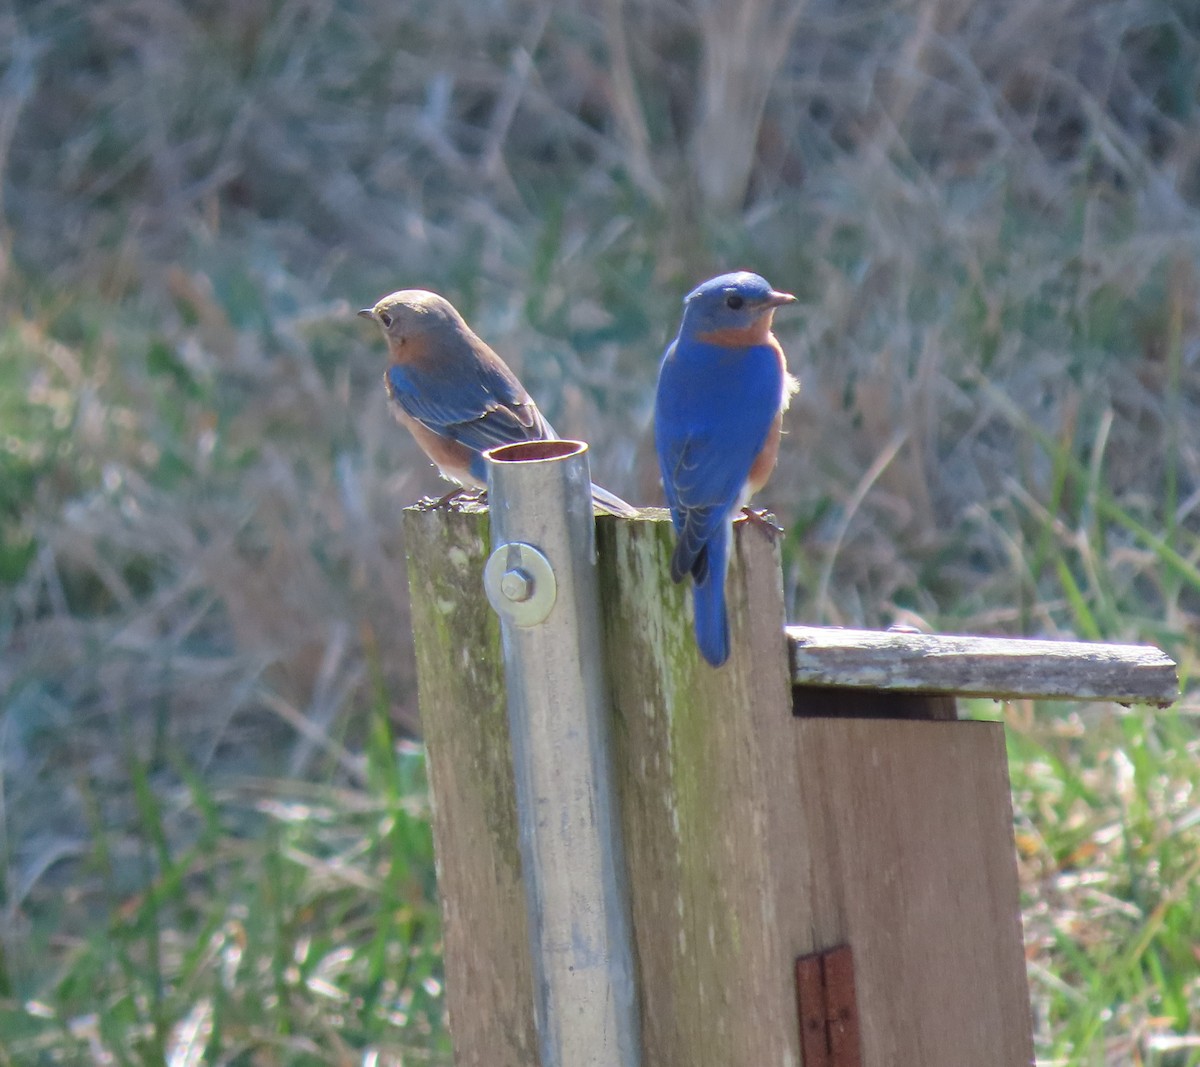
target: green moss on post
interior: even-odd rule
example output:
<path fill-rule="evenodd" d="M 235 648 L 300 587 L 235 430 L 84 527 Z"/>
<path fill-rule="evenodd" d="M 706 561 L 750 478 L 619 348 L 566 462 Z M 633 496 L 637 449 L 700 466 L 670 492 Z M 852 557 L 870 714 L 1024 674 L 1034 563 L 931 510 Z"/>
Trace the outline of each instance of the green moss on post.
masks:
<path fill-rule="evenodd" d="M 437 873 L 443 914 L 447 999 L 457 1067 L 526 1067 L 537 1062 L 537 1043 L 532 1014 L 532 983 L 525 898 L 522 886 L 499 623 L 484 594 L 482 576 L 489 549 L 488 515 L 478 504 L 456 504 L 435 510 L 416 507 L 406 510 L 404 524 L 423 731 L 433 803 Z"/>
<path fill-rule="evenodd" d="M 812 930 L 803 928 L 804 906 L 787 916 L 773 915 L 775 903 L 806 878 L 806 847 L 782 798 L 795 795 L 797 773 L 785 645 L 778 550 L 759 529 L 739 524 L 728 592 L 733 651 L 727 665 L 715 670 L 700 658 L 692 633 L 689 590 L 668 577 L 674 535 L 664 512 L 635 523 L 604 519 L 598 525 L 602 596 L 616 719 L 617 755 L 642 995 L 645 1063 L 668 1065 L 795 1064 L 798 1059 L 794 998 L 787 980 L 797 945 L 812 945 Z"/>

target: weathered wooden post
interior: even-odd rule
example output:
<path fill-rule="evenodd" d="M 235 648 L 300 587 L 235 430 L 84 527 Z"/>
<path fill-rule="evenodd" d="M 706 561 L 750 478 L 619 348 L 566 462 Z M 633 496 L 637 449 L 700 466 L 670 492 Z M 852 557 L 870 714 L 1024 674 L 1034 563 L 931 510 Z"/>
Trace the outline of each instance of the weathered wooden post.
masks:
<path fill-rule="evenodd" d="M 670 524 L 662 511 L 639 520 L 597 519 L 597 542 L 618 793 L 630 890 L 644 1062 L 659 1067 L 892 1067 L 1025 1067 L 1033 1057 L 1002 724 L 956 720 L 955 695 L 1066 696 L 1169 702 L 1175 693 L 1174 665 L 1155 649 L 785 628 L 778 549 L 757 529 L 740 524 L 729 592 L 733 655 L 719 671 L 702 662 L 692 640 L 685 589 L 669 582 Z M 526 916 L 520 874 L 498 625 L 479 593 L 489 548 L 487 514 L 470 504 L 408 511 L 406 527 L 423 719 L 433 793 L 445 935 L 447 992 L 458 1065 L 523 1066 L 537 1062 Z"/>

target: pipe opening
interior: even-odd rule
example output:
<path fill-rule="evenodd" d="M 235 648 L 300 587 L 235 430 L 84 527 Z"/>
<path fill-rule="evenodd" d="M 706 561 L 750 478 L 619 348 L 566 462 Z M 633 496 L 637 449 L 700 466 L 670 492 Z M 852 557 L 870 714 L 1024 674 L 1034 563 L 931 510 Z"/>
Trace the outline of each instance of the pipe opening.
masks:
<path fill-rule="evenodd" d="M 498 463 L 532 462 L 565 459 L 579 454 L 587 450 L 587 443 L 570 440 L 544 440 L 524 442 L 497 447 L 486 451 L 484 455 L 486 459 Z"/>

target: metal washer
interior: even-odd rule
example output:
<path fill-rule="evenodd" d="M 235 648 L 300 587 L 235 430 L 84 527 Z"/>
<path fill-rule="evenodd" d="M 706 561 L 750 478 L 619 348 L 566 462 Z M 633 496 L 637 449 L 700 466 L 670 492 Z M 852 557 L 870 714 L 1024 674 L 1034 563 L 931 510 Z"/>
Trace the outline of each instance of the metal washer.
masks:
<path fill-rule="evenodd" d="M 486 563 L 484 573 L 484 588 L 490 603 L 496 612 L 516 625 L 526 627 L 538 625 L 548 617 L 555 603 L 557 594 L 557 583 L 550 561 L 533 546 L 520 542 L 511 542 L 495 549 Z M 502 589 L 502 579 L 511 572 L 520 572 L 531 587 L 527 599 L 515 600 L 508 597 Z"/>

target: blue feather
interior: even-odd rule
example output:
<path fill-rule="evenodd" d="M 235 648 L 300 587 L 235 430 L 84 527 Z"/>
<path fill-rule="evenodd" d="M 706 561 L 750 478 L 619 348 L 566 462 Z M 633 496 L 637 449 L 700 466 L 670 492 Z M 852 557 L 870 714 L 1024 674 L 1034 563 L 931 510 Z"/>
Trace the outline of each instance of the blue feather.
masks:
<path fill-rule="evenodd" d="M 731 526 L 727 521 L 713 536 L 706 545 L 704 554 L 706 565 L 703 577 L 697 577 L 693 587 L 694 631 L 698 647 L 705 660 L 715 667 L 721 666 L 729 656 L 730 642 L 726 606 L 726 578 L 728 567 L 729 537 Z"/>
<path fill-rule="evenodd" d="M 407 414 L 441 435 L 457 441 L 478 452 L 501 445 L 546 439 L 555 435 L 528 396 L 511 388 L 502 375 L 492 374 L 486 382 L 481 375 L 468 383 L 410 365 L 392 364 L 385 373 L 389 395 Z"/>
<path fill-rule="evenodd" d="M 769 333 L 769 314 L 776 307 L 795 298 L 773 291 L 761 277 L 744 272 L 713 279 L 689 294 L 679 335 L 667 350 L 660 368 L 655 411 L 655 442 L 666 498 L 678 536 L 670 567 L 673 581 L 691 573 L 694 586 L 694 622 L 697 642 L 705 659 L 716 667 L 730 654 L 725 588 L 733 513 L 746 502 L 750 470 L 763 450 L 785 398 L 783 356 Z"/>

